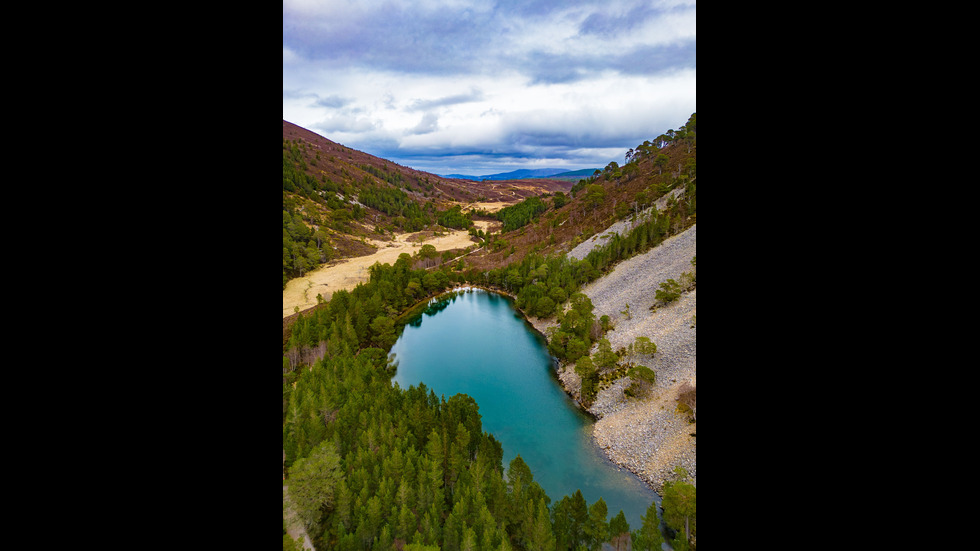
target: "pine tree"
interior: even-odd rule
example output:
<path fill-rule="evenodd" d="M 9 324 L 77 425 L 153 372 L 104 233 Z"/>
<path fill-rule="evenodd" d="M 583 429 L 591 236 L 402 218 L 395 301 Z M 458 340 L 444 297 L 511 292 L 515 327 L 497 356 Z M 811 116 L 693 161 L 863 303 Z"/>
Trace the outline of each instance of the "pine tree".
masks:
<path fill-rule="evenodd" d="M 663 538 L 659 529 L 660 520 L 658 517 L 657 506 L 656 502 L 652 502 L 645 515 L 641 517 L 642 526 L 636 531 L 632 535 L 633 551 L 660 551 Z"/>
<path fill-rule="evenodd" d="M 612 541 L 618 551 L 624 550 L 630 537 L 630 527 L 622 510 L 609 522 L 609 533 Z"/>
<path fill-rule="evenodd" d="M 589 508 L 588 519 L 585 526 L 585 530 L 588 548 L 592 551 L 599 551 L 603 543 L 607 541 L 609 537 L 609 527 L 607 521 L 607 505 L 601 497 Z"/>
<path fill-rule="evenodd" d="M 291 468 L 288 482 L 290 498 L 299 516 L 310 531 L 318 534 L 322 531 L 321 522 L 323 513 L 330 511 L 334 504 L 335 488 L 341 477 L 339 466 L 340 460 L 330 441 L 324 441 L 307 457 L 296 461 Z"/>
<path fill-rule="evenodd" d="M 572 549 L 577 549 L 585 540 L 585 529 L 588 518 L 588 510 L 587 503 L 580 490 L 576 490 L 571 499 L 570 515 L 571 519 L 570 540 Z"/>
<path fill-rule="evenodd" d="M 664 514 L 664 520 L 668 527 L 683 535 L 685 541 L 690 541 L 696 533 L 696 486 L 680 481 L 669 481 L 664 484 L 663 502 Z"/>
<path fill-rule="evenodd" d="M 539 500 L 537 507 L 537 513 L 533 527 L 529 549 L 545 551 L 550 551 L 556 549 L 556 539 L 553 533 L 551 521 L 548 514 L 548 509 L 543 498 Z"/>

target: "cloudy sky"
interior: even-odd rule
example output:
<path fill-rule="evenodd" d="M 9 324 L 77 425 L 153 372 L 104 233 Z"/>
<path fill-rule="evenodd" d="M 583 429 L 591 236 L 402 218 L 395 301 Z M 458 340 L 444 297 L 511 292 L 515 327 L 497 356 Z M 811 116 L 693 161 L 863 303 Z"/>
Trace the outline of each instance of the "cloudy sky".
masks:
<path fill-rule="evenodd" d="M 601 168 L 613 160 L 623 164 L 625 151 L 670 129 L 682 126 L 696 109 L 696 0 L 283 0 L 283 118 L 339 143 L 411 167 L 439 174 L 457 173 L 483 175 L 525 168 Z"/>

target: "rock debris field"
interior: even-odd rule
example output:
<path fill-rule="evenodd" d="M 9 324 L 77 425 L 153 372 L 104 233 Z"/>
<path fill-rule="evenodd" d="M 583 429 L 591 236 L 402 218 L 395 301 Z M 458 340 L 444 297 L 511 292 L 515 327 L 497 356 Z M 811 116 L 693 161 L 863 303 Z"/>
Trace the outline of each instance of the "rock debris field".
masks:
<path fill-rule="evenodd" d="M 696 387 L 696 289 L 682 294 L 679 300 L 651 311 L 659 284 L 669 279 L 679 280 L 682 273 L 696 271 L 690 260 L 696 255 L 696 225 L 646 252 L 618 264 L 612 272 L 581 289 L 593 302 L 595 316 L 609 315 L 615 327 L 605 335 L 614 350 L 627 347 L 639 336 L 649 337 L 658 347 L 654 355 L 637 359 L 636 363 L 650 367 L 656 374 L 656 384 L 643 399 L 627 397 L 623 392 L 631 383 L 629 376 L 619 379 L 600 391 L 589 411 L 599 419 L 594 426 L 593 439 L 612 461 L 629 470 L 660 492 L 664 481 L 674 478 L 674 467 L 683 466 L 696 486 L 696 435 L 696 424 L 689 422 L 690 414 L 677 412 L 678 389 L 685 381 Z M 572 364 L 559 369 L 559 378 L 572 396 L 578 398 L 580 382 Z M 543 332 L 555 320 L 537 320 L 535 326 Z M 630 320 L 623 313 L 627 304 L 630 308 Z M 578 257 L 578 247 L 568 254 Z"/>

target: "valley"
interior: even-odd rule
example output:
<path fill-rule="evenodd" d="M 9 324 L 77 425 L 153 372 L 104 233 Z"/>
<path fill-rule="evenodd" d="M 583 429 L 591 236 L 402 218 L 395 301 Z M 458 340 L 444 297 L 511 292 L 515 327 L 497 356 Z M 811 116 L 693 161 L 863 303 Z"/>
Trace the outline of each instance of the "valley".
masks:
<path fill-rule="evenodd" d="M 318 548 L 350 545 L 355 540 L 400 549 L 410 542 L 455 549 L 472 534 L 492 548 L 553 548 L 555 543 L 533 546 L 530 534 L 554 534 L 560 549 L 584 543 L 583 535 L 568 529 L 572 510 L 595 509 L 607 519 L 600 494 L 546 495 L 534 479 L 554 474 L 503 452 L 493 435 L 481 428 L 479 406 L 491 410 L 492 397 L 476 402 L 466 394 L 439 397 L 424 386 L 415 390 L 390 384 L 398 366 L 388 355 L 402 336 L 401 313 L 447 291 L 473 286 L 504 294 L 544 338 L 545 356 L 557 361 L 552 384 L 591 416 L 582 446 L 594 446 L 610 461 L 661 495 L 645 514 L 655 520 L 678 495 L 696 490 L 696 426 L 692 395 L 696 382 L 696 116 L 686 124 L 628 150 L 623 167 L 614 161 L 577 183 L 539 179 L 479 182 L 451 179 L 410 169 L 351 149 L 284 122 L 283 446 L 285 486 L 303 483 L 303 474 L 313 461 L 329 464 L 337 453 L 344 470 L 330 474 L 338 492 L 336 508 L 312 512 L 301 503 L 292 503 L 315 526 L 310 535 Z M 456 345 L 448 332 L 410 350 L 447 351 Z M 641 336 L 656 344 L 655 351 L 634 355 L 633 346 Z M 502 324 L 483 322 L 469 329 L 490 333 L 501 330 Z M 636 538 L 642 511 L 634 508 L 629 516 Z M 507 399 L 508 407 L 523 407 L 534 399 Z M 463 519 L 464 513 L 486 508 L 479 520 Z M 665 537 L 674 538 L 682 528 L 670 522 Z M 495 379 L 491 372 L 471 384 L 490 385 Z M 642 520 L 644 537 L 657 538 Z M 453 326 L 467 326 L 474 317 L 464 317 Z M 467 364 L 468 350 L 453 366 Z M 687 533 L 693 550 L 696 531 Z"/>
<path fill-rule="evenodd" d="M 439 253 L 451 250 L 475 246 L 472 236 L 466 231 L 458 230 L 435 236 L 425 236 L 423 232 L 398 234 L 390 241 L 370 241 L 371 245 L 376 249 L 374 253 L 342 259 L 326 265 L 301 277 L 290 280 L 283 291 L 283 318 L 317 306 L 317 295 L 320 294 L 324 300 L 329 300 L 330 295 L 336 290 L 351 290 L 358 284 L 366 282 L 369 275 L 368 268 L 376 263 L 393 264 L 402 253 L 413 255 L 418 253 L 422 245 L 433 245 Z M 475 225 L 486 232 L 493 225 L 486 221 L 476 221 Z"/>

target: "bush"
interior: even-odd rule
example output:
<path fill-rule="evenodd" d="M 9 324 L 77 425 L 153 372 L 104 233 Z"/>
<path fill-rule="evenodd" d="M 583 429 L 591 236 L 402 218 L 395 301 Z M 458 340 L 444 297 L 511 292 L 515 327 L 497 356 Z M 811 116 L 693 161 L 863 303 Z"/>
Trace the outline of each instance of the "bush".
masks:
<path fill-rule="evenodd" d="M 614 329 L 614 325 L 612 324 L 610 319 L 608 315 L 603 315 L 600 319 L 600 323 L 603 333 Z"/>
<path fill-rule="evenodd" d="M 631 377 L 632 381 L 631 385 L 625 391 L 626 395 L 637 397 L 645 395 L 655 383 L 656 375 L 652 370 L 644 366 L 640 365 L 633 368 L 628 371 L 627 375 Z"/>
<path fill-rule="evenodd" d="M 676 300 L 680 297 L 681 291 L 681 285 L 673 279 L 668 279 L 668 280 L 660 284 L 660 288 L 655 293 L 655 298 L 662 303 L 667 304 Z"/>

